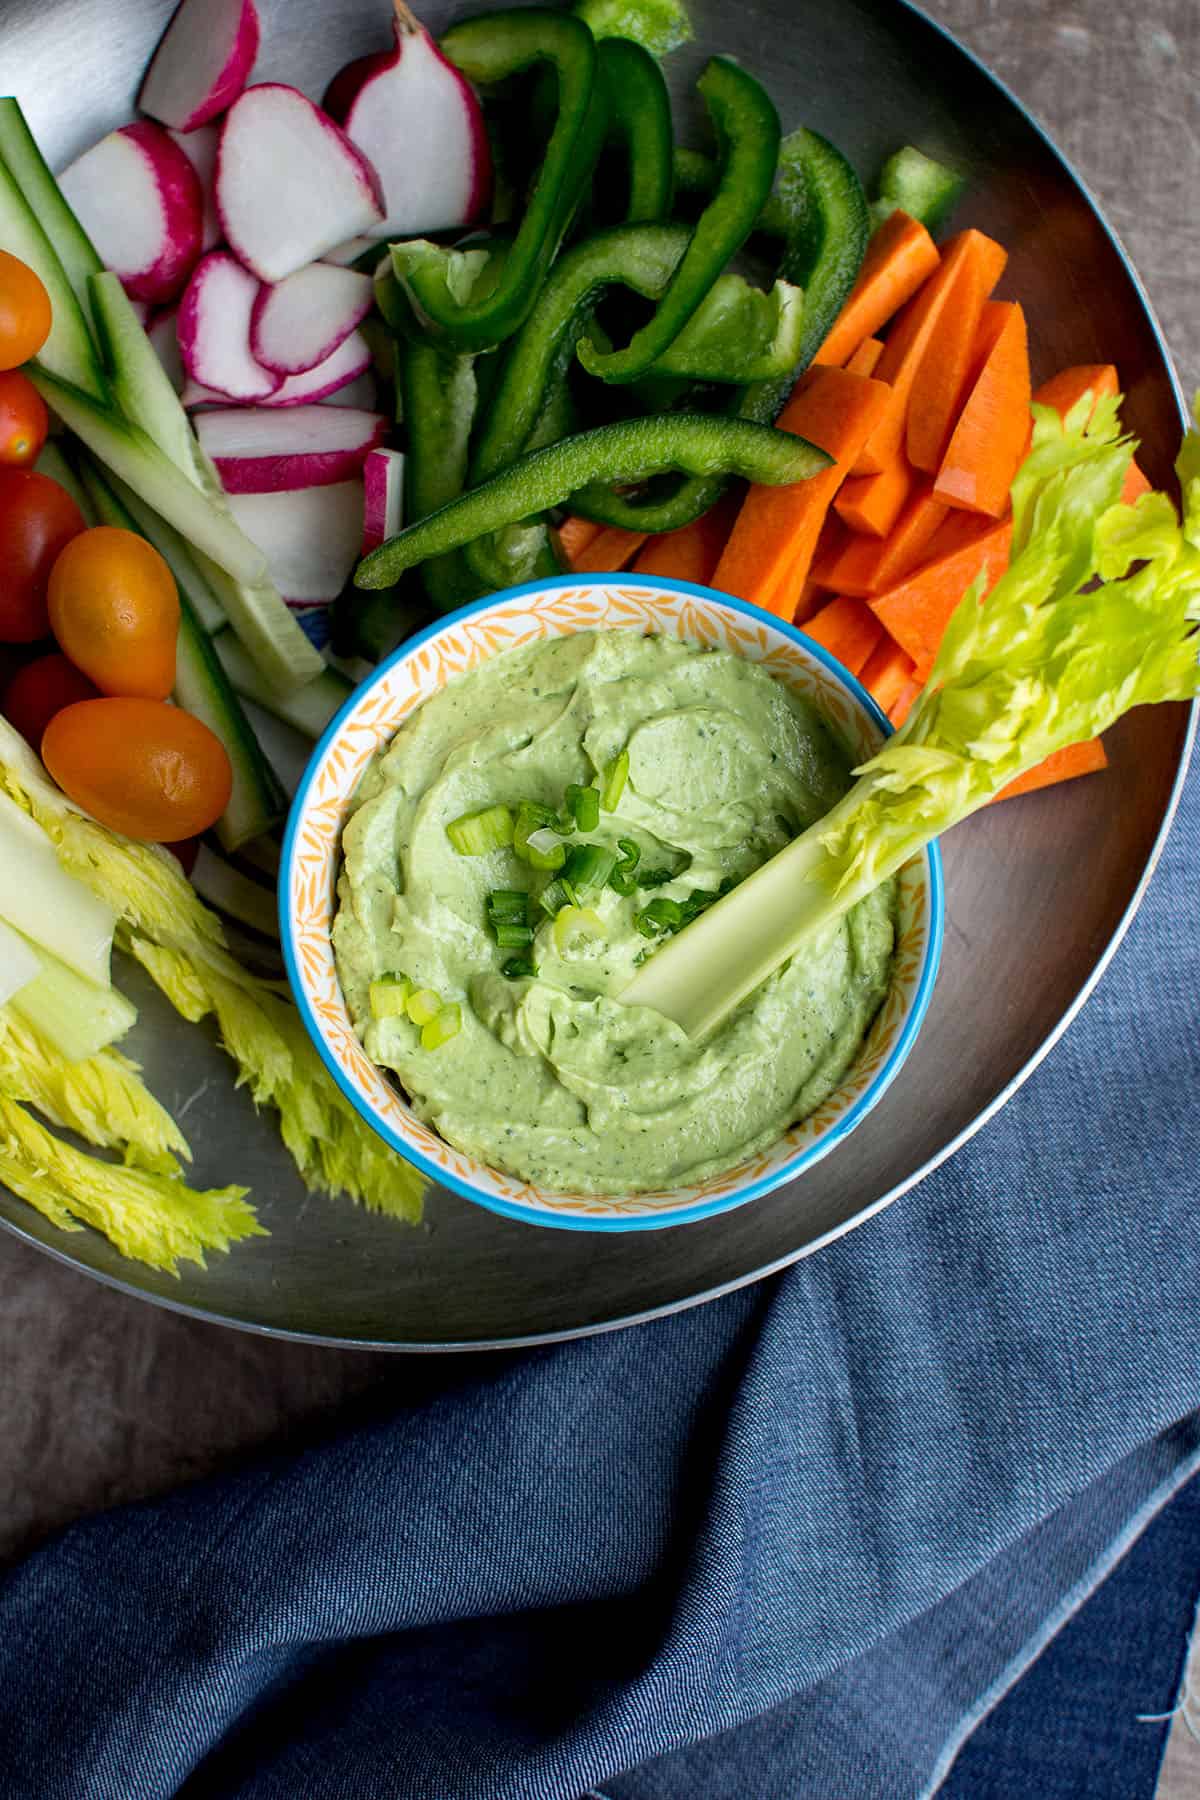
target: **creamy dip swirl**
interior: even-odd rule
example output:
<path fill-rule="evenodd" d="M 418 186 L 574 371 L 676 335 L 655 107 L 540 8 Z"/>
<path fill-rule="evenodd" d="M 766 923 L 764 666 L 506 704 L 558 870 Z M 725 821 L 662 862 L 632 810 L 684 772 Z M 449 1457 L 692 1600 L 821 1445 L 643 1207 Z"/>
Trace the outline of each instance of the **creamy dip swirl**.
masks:
<path fill-rule="evenodd" d="M 776 1140 L 837 1087 L 888 989 L 894 945 L 895 886 L 887 883 L 822 933 L 698 1042 L 653 1009 L 623 1006 L 617 997 L 654 945 L 635 927 L 634 914 L 656 895 L 676 898 L 746 875 L 827 810 L 849 785 L 849 758 L 817 711 L 750 660 L 675 639 L 609 630 L 554 639 L 502 654 L 450 682 L 417 710 L 374 761 L 360 783 L 345 831 L 333 943 L 343 991 L 369 1057 L 396 1075 L 417 1114 L 463 1152 L 533 1183 L 566 1191 L 618 1193 L 679 1186 L 724 1170 Z M 615 849 L 618 836 L 638 842 L 642 868 L 679 867 L 675 881 L 626 898 L 607 888 L 587 898 L 604 923 L 603 936 L 556 932 L 535 901 L 547 880 L 506 848 L 475 857 L 458 854 L 445 833 L 448 822 L 493 804 L 532 800 L 560 810 L 568 783 L 591 784 L 623 749 L 630 771 L 617 808 L 582 838 Z M 393 972 L 462 1005 L 462 1032 L 437 1050 L 422 1050 L 419 1030 L 405 1018 L 372 1019 L 370 982 Z M 490 891 L 529 889 L 537 977 L 509 979 L 485 913 Z"/>

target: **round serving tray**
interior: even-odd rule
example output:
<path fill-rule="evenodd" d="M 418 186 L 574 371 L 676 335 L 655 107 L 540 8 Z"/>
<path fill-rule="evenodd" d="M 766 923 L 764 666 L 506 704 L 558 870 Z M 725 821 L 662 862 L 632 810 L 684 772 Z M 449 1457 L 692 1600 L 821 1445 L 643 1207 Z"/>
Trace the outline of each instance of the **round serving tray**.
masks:
<path fill-rule="evenodd" d="M 417 1231 L 303 1191 L 267 1117 L 259 1118 L 210 1037 L 177 1019 L 134 969 L 119 974 L 142 1014 L 127 1046 L 188 1133 L 195 1152 L 193 1180 L 248 1183 L 270 1234 L 173 1280 L 124 1261 L 95 1233 L 61 1234 L 1 1189 L 0 1222 L 28 1241 L 129 1293 L 230 1325 L 334 1344 L 416 1350 L 511 1346 L 618 1326 L 711 1297 L 811 1253 L 902 1194 L 983 1123 L 1012 1093 L 1080 1007 L 1127 926 L 1153 868 L 1186 765 L 1194 718 L 1184 706 L 1141 709 L 1109 734 L 1110 772 L 1003 805 L 962 825 L 944 841 L 948 927 L 938 988 L 915 1050 L 887 1097 L 837 1152 L 793 1183 L 734 1212 L 670 1232 L 594 1238 L 514 1223 L 434 1187 Z M 996 235 L 1011 251 L 1002 292 L 1025 303 L 1037 377 L 1069 363 L 1118 360 L 1144 468 L 1157 485 L 1168 482 L 1183 410 L 1165 346 L 1134 272 L 1078 179 L 1015 99 L 951 38 L 899 0 L 749 0 L 734 10 L 693 0 L 696 42 L 667 61 L 680 122 L 699 122 L 689 87 L 705 54 L 728 50 L 765 77 L 788 130 L 802 122 L 832 136 L 868 176 L 899 144 L 912 141 L 970 176 L 959 218 Z M 0 32 L 5 77 L 56 167 L 131 114 L 140 74 L 171 9 L 170 0 L 7 0 Z M 289 80 L 317 95 L 340 64 L 387 41 L 387 0 L 266 0 L 260 78 Z M 420 10 L 435 31 L 460 10 L 437 2 Z"/>

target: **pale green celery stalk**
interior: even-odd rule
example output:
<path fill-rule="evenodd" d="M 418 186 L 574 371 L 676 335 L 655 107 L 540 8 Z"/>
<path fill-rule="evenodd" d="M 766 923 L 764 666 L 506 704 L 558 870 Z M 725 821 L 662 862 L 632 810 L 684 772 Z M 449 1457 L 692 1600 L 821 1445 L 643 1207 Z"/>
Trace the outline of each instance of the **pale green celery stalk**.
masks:
<path fill-rule="evenodd" d="M 11 1009 L 0 1008 L 0 1090 L 17 1102 L 34 1107 L 51 1125 L 74 1131 L 95 1146 L 119 1153 L 127 1164 L 162 1174 L 180 1174 L 180 1159 L 191 1161 L 191 1150 L 177 1124 L 141 1080 L 139 1066 L 117 1051 L 107 1050 L 85 1058 L 69 1059 Z"/>
<path fill-rule="evenodd" d="M 12 800 L 0 794 L 0 918 L 101 988 L 109 985 L 112 936 L 117 914 L 85 886 L 64 872 L 44 831 Z"/>
<path fill-rule="evenodd" d="M 121 1254 L 176 1276 L 181 1260 L 204 1264 L 206 1249 L 228 1250 L 233 1242 L 267 1234 L 247 1202 L 245 1189 L 236 1186 L 215 1190 L 194 1190 L 175 1177 L 105 1162 L 58 1139 L 22 1106 L 0 1091 L 0 1182 L 61 1229 L 75 1230 L 86 1224 L 103 1233 Z"/>
<path fill-rule="evenodd" d="M 34 951 L 18 933 L 0 921 L 0 1006 L 35 979 L 41 970 Z"/>
<path fill-rule="evenodd" d="M 983 602 L 982 582 L 969 590 L 950 622 L 929 680 L 901 731 L 857 772 L 858 781 L 832 811 L 652 956 L 621 995 L 622 1002 L 655 1008 L 694 1036 L 710 1029 L 823 926 L 834 921 L 943 832 L 993 799 L 1009 782 L 1060 749 L 1102 733 L 1134 705 L 1189 700 L 1200 694 L 1200 433 L 1188 433 L 1177 465 L 1184 496 L 1183 521 L 1166 495 L 1148 494 L 1131 507 L 1118 499 L 1136 445 L 1120 436 L 1118 400 L 1101 402 L 1088 423 L 1090 396 L 1063 421 L 1050 409 L 1036 407 L 1033 446 L 1013 485 L 1014 538 L 1010 568 Z"/>
<path fill-rule="evenodd" d="M 132 1003 L 114 986 L 101 987 L 84 978 L 54 956 L 30 944 L 38 964 L 37 976 L 9 998 L 9 1007 L 53 1045 L 58 1054 L 73 1062 L 93 1057 L 126 1034 L 136 1021 L 137 1013 Z"/>

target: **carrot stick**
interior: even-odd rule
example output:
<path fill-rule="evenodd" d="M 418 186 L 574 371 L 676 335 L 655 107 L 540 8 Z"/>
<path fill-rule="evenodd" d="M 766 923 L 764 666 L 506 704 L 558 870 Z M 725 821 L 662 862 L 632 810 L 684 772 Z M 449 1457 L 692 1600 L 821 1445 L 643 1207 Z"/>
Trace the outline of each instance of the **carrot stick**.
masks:
<path fill-rule="evenodd" d="M 1113 364 L 1073 365 L 1061 371 L 1040 386 L 1032 396 L 1035 403 L 1052 407 L 1065 417 L 1086 392 L 1091 391 L 1095 400 L 1116 395 L 1120 391 L 1117 368 Z"/>
<path fill-rule="evenodd" d="M 621 571 L 644 544 L 648 534 L 614 526 L 602 527 L 600 532 L 576 554 L 572 565 L 575 573 L 613 573 Z"/>
<path fill-rule="evenodd" d="M 835 501 L 835 509 L 841 520 L 855 532 L 876 538 L 885 538 L 893 528 L 912 490 L 914 474 L 902 450 L 880 473 L 853 478 L 844 484 Z"/>
<path fill-rule="evenodd" d="M 977 380 L 989 345 L 980 344 L 980 330 L 984 307 L 995 284 L 994 263 L 978 256 L 968 259 L 955 286 L 953 303 L 944 307 L 922 357 L 909 394 L 906 424 L 906 450 L 912 466 L 933 475 L 939 470 L 966 399 Z"/>
<path fill-rule="evenodd" d="M 1106 768 L 1108 760 L 1102 744 L 1097 738 L 1055 751 L 1043 762 L 1008 784 L 993 799 L 992 804 Z"/>
<path fill-rule="evenodd" d="M 853 376 L 840 369 L 824 367 L 809 370 L 797 384 L 777 424 L 815 443 L 833 458 L 833 464 L 808 480 L 780 487 L 750 486 L 713 578 L 713 585 L 790 618 L 809 574 L 813 553 L 832 501 L 865 438 L 873 431 L 888 402 L 888 388 L 873 379 Z"/>
<path fill-rule="evenodd" d="M 813 579 L 835 592 L 865 598 L 883 593 L 917 568 L 930 552 L 931 542 L 949 512 L 946 504 L 933 498 L 931 484 L 924 482 L 913 492 L 890 532 L 882 541 L 849 534 L 814 561 Z"/>
<path fill-rule="evenodd" d="M 863 342 L 845 364 L 847 372 L 864 376 L 872 376 L 883 353 L 885 346 L 882 340 L 876 337 L 870 337 Z"/>
<path fill-rule="evenodd" d="M 600 523 L 572 515 L 564 519 L 557 529 L 557 535 L 562 552 L 568 563 L 573 566 L 575 558 L 604 528 Z"/>
<path fill-rule="evenodd" d="M 812 618 L 829 602 L 834 598 L 830 591 L 810 578 L 803 586 L 793 614 L 793 624 L 804 625 Z"/>
<path fill-rule="evenodd" d="M 737 514 L 739 502 L 737 494 L 729 495 L 691 524 L 677 531 L 650 537 L 632 564 L 634 573 L 652 574 L 704 584 L 710 583 Z"/>
<path fill-rule="evenodd" d="M 872 236 L 860 272 L 847 300 L 814 361 L 829 366 L 842 366 L 863 342 L 877 332 L 920 287 L 938 266 L 939 252 L 925 226 L 899 210 L 882 223 Z"/>
<path fill-rule="evenodd" d="M 986 571 L 988 591 L 1007 566 L 1012 530 L 1010 519 L 977 532 L 974 540 L 926 563 L 904 581 L 868 602 L 887 632 L 913 657 L 917 677 L 923 681 L 927 677 L 946 627 L 956 607 L 981 571 Z"/>
<path fill-rule="evenodd" d="M 910 656 L 885 633 L 860 672 L 860 680 L 886 715 L 913 678 L 914 665 Z"/>
<path fill-rule="evenodd" d="M 934 484 L 934 495 L 953 506 L 999 518 L 1009 504 L 1009 489 L 1029 442 L 1031 389 L 1026 321 L 1019 303 L 990 302 L 985 306 L 980 326 L 980 341 L 987 346 L 982 370 L 964 406 Z"/>
<path fill-rule="evenodd" d="M 882 628 L 863 601 L 847 597 L 839 597 L 831 601 L 804 624 L 806 635 L 826 647 L 852 674 L 859 674 L 882 637 Z"/>
<path fill-rule="evenodd" d="M 921 366 L 945 319 L 963 304 L 974 305 L 978 296 L 985 300 L 1000 278 L 1007 261 L 1007 252 L 996 242 L 974 229 L 958 234 L 946 247 L 939 268 L 899 315 L 886 341 L 885 351 L 876 369 L 876 379 L 888 382 L 894 393 L 893 405 L 861 453 L 853 474 L 877 473 L 890 463 L 904 443 L 909 400 Z"/>
<path fill-rule="evenodd" d="M 1130 465 L 1123 484 L 1121 499 L 1125 504 L 1134 504 L 1144 494 L 1151 491 L 1152 485 L 1135 460 Z"/>
<path fill-rule="evenodd" d="M 887 711 L 887 716 L 894 727 L 898 730 L 906 719 L 923 688 L 924 682 L 915 674 L 909 678 L 900 689 Z"/>

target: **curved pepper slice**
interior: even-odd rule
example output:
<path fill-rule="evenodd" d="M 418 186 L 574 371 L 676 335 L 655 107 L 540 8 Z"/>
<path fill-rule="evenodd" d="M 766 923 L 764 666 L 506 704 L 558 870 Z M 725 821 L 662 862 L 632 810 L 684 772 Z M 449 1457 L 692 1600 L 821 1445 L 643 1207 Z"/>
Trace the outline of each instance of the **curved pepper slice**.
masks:
<path fill-rule="evenodd" d="M 739 475 L 757 484 L 780 485 L 806 479 L 829 465 L 827 454 L 792 434 L 738 420 L 697 414 L 677 414 L 616 422 L 531 453 L 490 480 L 399 533 L 360 563 L 354 580 L 360 588 L 389 587 L 407 569 L 564 502 L 576 489 L 593 482 L 632 482 L 673 469 L 699 475 Z"/>
<path fill-rule="evenodd" d="M 606 150 L 615 147 L 623 151 L 627 183 L 625 202 L 614 215 L 629 223 L 665 220 L 670 214 L 674 190 L 673 129 L 669 95 L 659 63 L 646 49 L 624 37 L 611 37 L 597 45 L 598 78 L 602 85 L 608 116 Z"/>
<path fill-rule="evenodd" d="M 556 120 L 525 212 L 496 288 L 484 297 L 458 298 L 447 282 L 445 261 L 425 255 L 407 269 L 397 263 L 396 273 L 425 326 L 443 333 L 458 350 L 483 350 L 500 343 L 519 327 L 555 254 L 603 140 L 603 109 L 593 106 L 598 50 L 589 28 L 572 15 L 529 6 L 473 18 L 451 28 L 440 40 L 441 51 L 467 78 L 484 86 L 506 79 L 538 63 L 549 63 L 555 71 L 558 103 Z"/>
<path fill-rule="evenodd" d="M 721 148 L 721 172 L 717 190 L 697 222 L 687 251 L 652 319 L 621 349 L 603 353 L 587 342 L 579 346 L 580 359 L 589 372 L 611 382 L 628 382 L 645 373 L 687 324 L 728 262 L 748 238 L 774 181 L 780 144 L 780 126 L 777 112 L 765 91 L 755 79 L 727 57 L 713 57 L 696 84 L 708 108 Z"/>

